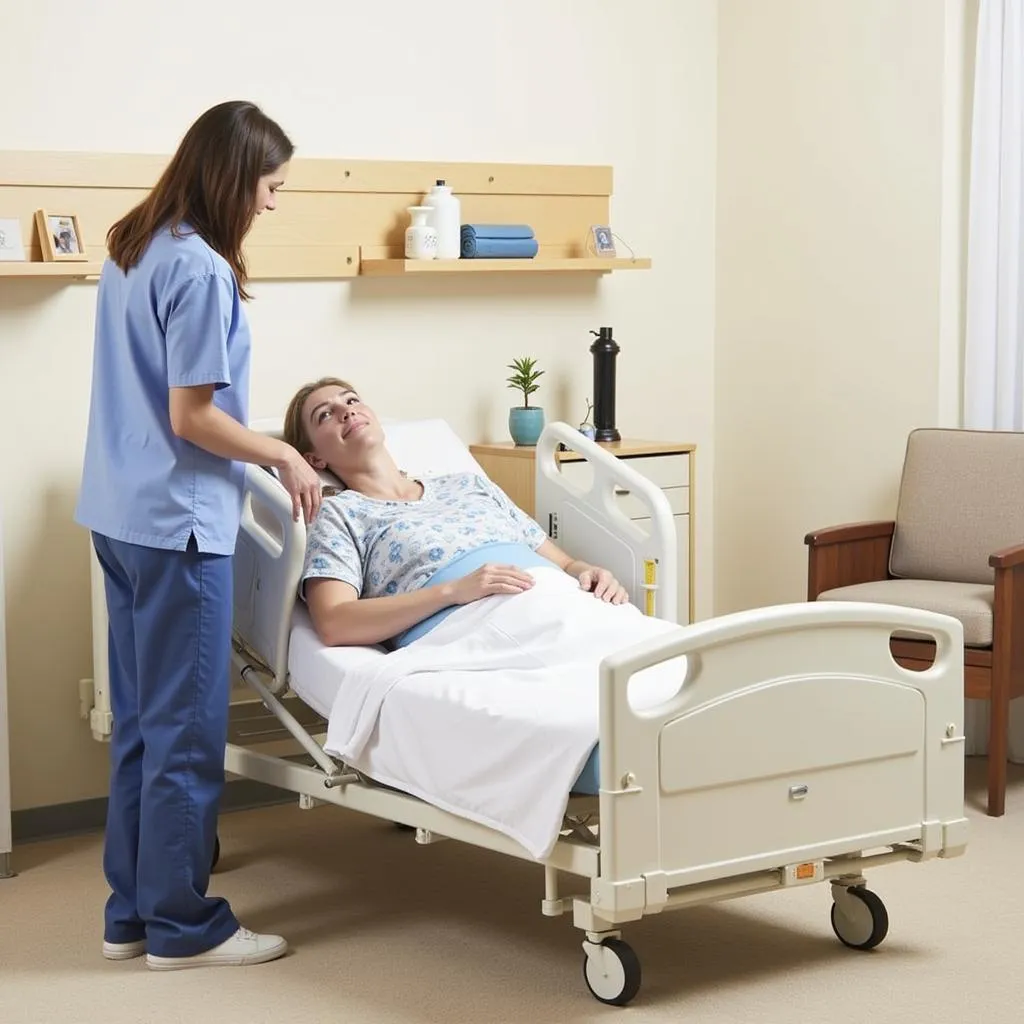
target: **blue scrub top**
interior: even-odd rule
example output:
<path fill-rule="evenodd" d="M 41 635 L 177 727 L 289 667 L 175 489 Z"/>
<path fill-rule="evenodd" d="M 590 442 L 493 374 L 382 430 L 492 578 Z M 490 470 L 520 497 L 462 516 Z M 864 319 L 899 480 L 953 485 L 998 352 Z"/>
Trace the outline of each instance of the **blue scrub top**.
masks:
<path fill-rule="evenodd" d="M 98 286 L 91 397 L 83 473 L 75 520 L 84 527 L 117 540 L 157 548 L 184 550 L 193 533 L 200 551 L 226 555 L 234 552 L 240 517 L 245 465 L 209 453 L 173 434 L 169 415 L 169 387 L 215 384 L 214 404 L 240 423 L 248 424 L 251 337 L 234 276 L 227 262 L 193 232 L 176 239 L 167 228 L 156 234 L 138 264 L 125 274 L 109 258 L 104 265 Z"/>

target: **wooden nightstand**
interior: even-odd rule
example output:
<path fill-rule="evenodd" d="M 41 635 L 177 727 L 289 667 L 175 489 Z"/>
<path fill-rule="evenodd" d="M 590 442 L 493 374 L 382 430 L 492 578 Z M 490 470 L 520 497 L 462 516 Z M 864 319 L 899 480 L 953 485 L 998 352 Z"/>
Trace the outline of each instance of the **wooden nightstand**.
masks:
<path fill-rule="evenodd" d="M 631 467 L 661 488 L 668 499 L 677 526 L 678 580 L 678 621 L 685 624 L 692 621 L 694 603 L 693 544 L 694 535 L 693 468 L 696 446 L 689 444 L 625 439 L 618 442 L 604 442 L 599 445 L 620 459 L 628 460 Z M 470 452 L 491 479 L 528 515 L 535 517 L 535 447 L 516 447 L 511 441 L 470 445 Z M 558 454 L 563 473 L 571 474 L 578 471 L 588 477 L 579 481 L 585 486 L 589 481 L 589 472 L 581 456 L 571 451 Z M 642 522 L 649 518 L 637 500 L 626 493 L 618 497 L 626 514 L 635 521 Z"/>

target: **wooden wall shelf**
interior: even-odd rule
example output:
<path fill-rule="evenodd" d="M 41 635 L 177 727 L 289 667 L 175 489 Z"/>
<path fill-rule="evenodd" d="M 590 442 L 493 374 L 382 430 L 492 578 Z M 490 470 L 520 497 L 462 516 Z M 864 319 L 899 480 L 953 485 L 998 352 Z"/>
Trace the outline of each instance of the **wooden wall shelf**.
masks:
<path fill-rule="evenodd" d="M 605 273 L 621 270 L 643 270 L 651 268 L 651 260 L 647 258 L 570 258 L 422 260 L 382 259 L 373 258 L 360 261 L 358 256 L 341 251 L 314 255 L 294 253 L 294 260 L 289 262 L 288 254 L 282 253 L 269 260 L 264 257 L 253 260 L 251 268 L 253 280 L 289 279 L 338 280 L 359 277 L 393 277 L 447 274 L 511 273 Z M 103 262 L 0 262 L 0 278 L 85 280 L 99 278 Z"/>
<path fill-rule="evenodd" d="M 69 261 L 51 262 L 26 261 L 24 262 L 0 262 L 0 277 L 27 278 L 55 278 L 82 279 L 99 276 L 102 269 L 102 262 Z"/>
<path fill-rule="evenodd" d="M 362 259 L 359 272 L 361 276 L 394 276 L 434 274 L 495 273 L 517 272 L 522 273 L 544 273 L 577 272 L 606 273 L 614 270 L 649 269 L 651 263 L 650 259 L 606 258 L 559 258 L 537 257 L 530 259 L 455 259 L 433 260 L 377 259 Z"/>
<path fill-rule="evenodd" d="M 649 258 L 601 258 L 588 251 L 590 226 L 611 223 L 612 168 L 603 166 L 357 161 L 313 158 L 293 160 L 275 211 L 259 218 L 244 243 L 251 280 L 338 280 L 360 276 L 380 277 L 446 273 L 590 273 L 650 269 Z M 166 165 L 167 158 L 158 155 L 0 151 L 0 216 L 20 218 L 28 263 L 0 263 L 0 278 L 54 278 L 67 280 L 98 277 L 106 254 L 105 235 L 109 226 L 145 196 Z M 460 198 L 463 223 L 530 224 L 540 249 L 535 259 L 408 261 L 402 259 L 409 206 L 418 205 L 436 178 L 444 178 Z M 77 215 L 89 263 L 44 262 L 33 222 L 35 210 Z"/>

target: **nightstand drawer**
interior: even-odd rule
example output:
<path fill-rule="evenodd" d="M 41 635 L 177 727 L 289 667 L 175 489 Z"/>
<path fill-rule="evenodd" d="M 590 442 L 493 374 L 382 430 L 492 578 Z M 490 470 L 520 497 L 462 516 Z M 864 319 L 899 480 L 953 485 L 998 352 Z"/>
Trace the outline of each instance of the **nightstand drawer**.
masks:
<path fill-rule="evenodd" d="M 616 486 L 616 495 L 619 506 L 626 515 L 632 519 L 649 517 L 651 513 L 649 506 L 637 496 Z M 689 514 L 689 487 L 668 487 L 661 489 L 669 503 L 672 514 Z"/>
<path fill-rule="evenodd" d="M 662 489 L 679 488 L 687 489 L 689 482 L 689 456 L 685 454 L 680 455 L 650 456 L 620 459 L 623 463 Z M 588 489 L 593 481 L 593 469 L 588 463 L 581 461 L 564 461 L 559 465 L 566 479 L 578 487 Z M 688 505 L 682 511 L 688 511 Z"/>
<path fill-rule="evenodd" d="M 669 455 L 622 458 L 622 462 L 654 483 L 661 488 L 684 487 L 689 486 L 689 457 L 686 453 Z"/>

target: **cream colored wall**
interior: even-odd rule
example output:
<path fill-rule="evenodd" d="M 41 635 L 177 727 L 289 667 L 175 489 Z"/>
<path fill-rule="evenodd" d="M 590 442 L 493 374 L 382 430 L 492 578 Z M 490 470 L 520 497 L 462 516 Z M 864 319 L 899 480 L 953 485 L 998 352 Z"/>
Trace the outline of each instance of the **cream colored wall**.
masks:
<path fill-rule="evenodd" d="M 959 0 L 774 0 L 770 3 L 722 0 L 719 10 L 715 443 L 715 611 L 723 612 L 806 597 L 806 532 L 839 522 L 893 517 L 906 435 L 914 426 L 958 423 L 961 320 L 965 121 L 976 3 Z"/>
<path fill-rule="evenodd" d="M 348 283 L 259 283 L 249 312 L 255 335 L 253 416 L 278 416 L 296 384 L 326 371 L 351 377 L 384 415 L 444 415 L 466 441 L 504 439 L 511 393 L 504 389 L 505 364 L 518 355 L 533 354 L 547 372 L 538 398 L 554 417 L 580 421 L 590 389 L 589 329 L 611 324 L 620 343 L 618 423 L 630 435 L 698 443 L 698 614 L 711 607 L 714 204 L 716 4 L 713 0 L 582 0 L 554 5 L 544 0 L 456 0 L 434 7 L 410 0 L 358 5 L 319 0 L 288 8 L 224 0 L 155 5 L 38 0 L 4 9 L 4 36 L 17 40 L 4 72 L 19 88 L 0 92 L 1 148 L 168 153 L 190 120 L 211 103 L 239 95 L 255 99 L 293 135 L 300 156 L 610 164 L 614 167 L 613 228 L 641 254 L 654 257 L 655 271 L 612 275 L 598 282 L 524 276 L 420 281 L 364 280 Z M 4 465 L 0 486 L 4 514 L 14 807 L 20 809 L 104 795 L 107 753 L 78 718 L 77 680 L 90 674 L 87 538 L 72 522 L 88 403 L 94 286 L 5 281 L 0 287 L 0 420 Z"/>

